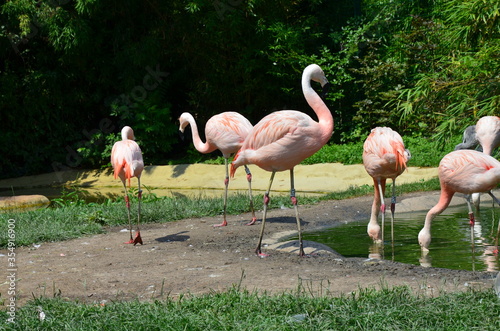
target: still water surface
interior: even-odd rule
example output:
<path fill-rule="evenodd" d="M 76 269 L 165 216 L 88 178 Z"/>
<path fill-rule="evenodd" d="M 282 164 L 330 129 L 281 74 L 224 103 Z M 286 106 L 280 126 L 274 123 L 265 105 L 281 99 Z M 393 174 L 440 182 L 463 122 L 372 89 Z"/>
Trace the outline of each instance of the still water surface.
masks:
<path fill-rule="evenodd" d="M 422 228 L 427 211 L 404 213 L 396 213 L 394 229 L 395 239 L 392 247 L 390 237 L 390 212 L 386 213 L 385 245 L 375 245 L 368 236 L 366 231 L 369 220 L 358 222 L 350 222 L 334 228 L 303 234 L 304 240 L 310 240 L 325 244 L 344 256 L 349 257 L 378 257 L 403 263 L 453 269 L 483 271 L 499 271 L 499 258 L 494 253 L 497 228 L 500 216 L 500 209 L 481 206 L 480 213 L 476 213 L 476 222 L 474 228 L 474 245 L 471 244 L 471 229 L 469 224 L 467 208 L 464 201 L 464 206 L 450 207 L 445 212 L 434 219 L 431 230 L 432 238 L 429 252 L 426 257 L 422 257 L 417 238 L 419 232 Z"/>

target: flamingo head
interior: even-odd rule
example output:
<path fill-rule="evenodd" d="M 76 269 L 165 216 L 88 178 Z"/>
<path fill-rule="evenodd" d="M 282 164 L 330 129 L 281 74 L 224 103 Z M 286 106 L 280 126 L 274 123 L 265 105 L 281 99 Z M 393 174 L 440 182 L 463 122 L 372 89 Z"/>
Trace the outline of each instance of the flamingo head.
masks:
<path fill-rule="evenodd" d="M 430 244 L 431 240 L 431 236 L 430 231 L 426 230 L 428 229 L 423 228 L 419 233 L 418 237 L 418 241 L 421 247 L 422 252 L 428 252 L 429 250 L 428 248 Z"/>
<path fill-rule="evenodd" d="M 381 242 L 380 235 L 381 229 L 379 224 L 370 222 L 368 225 L 368 227 L 367 232 L 369 236 L 375 243 L 379 243 Z"/>
<path fill-rule="evenodd" d="M 189 113 L 185 112 L 180 115 L 179 119 L 178 119 L 180 123 L 179 130 L 182 133 L 184 133 L 185 128 L 190 124 L 190 118 L 192 117 Z"/>
<path fill-rule="evenodd" d="M 122 140 L 135 140 L 135 137 L 133 129 L 129 126 L 124 126 L 121 131 Z"/>
<path fill-rule="evenodd" d="M 304 71 L 305 73 L 310 71 L 310 79 L 317 82 L 321 84 L 322 88 L 326 88 L 325 87 L 328 83 L 326 76 L 323 71 L 319 66 L 315 64 L 310 64 Z"/>

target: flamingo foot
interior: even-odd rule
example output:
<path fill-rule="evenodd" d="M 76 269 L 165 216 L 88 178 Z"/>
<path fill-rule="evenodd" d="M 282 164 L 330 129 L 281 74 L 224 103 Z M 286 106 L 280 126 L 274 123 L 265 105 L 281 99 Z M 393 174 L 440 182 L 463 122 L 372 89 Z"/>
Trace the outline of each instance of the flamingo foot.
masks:
<path fill-rule="evenodd" d="M 144 245 L 143 244 L 143 243 L 140 233 L 140 231 L 137 231 L 137 234 L 134 240 L 133 239 L 133 244 L 134 246 L 138 244 Z"/>
<path fill-rule="evenodd" d="M 133 244 L 134 243 L 134 239 L 131 238 L 128 242 L 124 242 L 124 244 Z"/>
<path fill-rule="evenodd" d="M 262 253 L 260 248 L 257 248 L 255 251 L 256 255 L 262 258 L 268 257 L 270 255 L 268 254 Z"/>
<path fill-rule="evenodd" d="M 221 224 L 216 224 L 212 226 L 214 227 L 222 227 L 227 226 L 227 222 L 225 219 Z"/>
<path fill-rule="evenodd" d="M 255 224 L 257 219 L 256 217 L 253 217 L 251 221 L 248 223 L 244 225 L 250 226 Z"/>

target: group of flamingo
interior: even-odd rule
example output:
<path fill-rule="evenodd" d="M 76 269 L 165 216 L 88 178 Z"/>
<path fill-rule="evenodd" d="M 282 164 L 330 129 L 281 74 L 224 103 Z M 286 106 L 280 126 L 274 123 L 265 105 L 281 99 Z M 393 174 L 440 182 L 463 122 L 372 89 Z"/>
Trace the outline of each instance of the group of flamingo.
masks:
<path fill-rule="evenodd" d="M 470 127 L 465 130 L 463 143 L 456 146 L 454 151 L 444 156 L 439 165 L 438 172 L 441 187 L 441 191 L 439 201 L 434 207 L 430 209 L 426 216 L 424 226 L 418 236 L 418 240 L 423 252 L 428 252 L 431 239 L 430 229 L 432 220 L 446 209 L 455 193 L 464 193 L 468 207 L 471 228 L 474 226 L 475 219 L 471 204 L 471 196 L 480 193 L 487 192 L 493 199 L 496 203 L 500 205 L 500 201 L 490 191 L 500 183 L 500 162 L 490 155 L 500 144 L 500 117 L 496 116 L 484 116 L 479 119 L 474 127 Z M 474 148 L 478 143 L 481 147 L 483 152 L 461 148 Z"/>
<path fill-rule="evenodd" d="M 311 81 L 317 81 L 325 91 L 329 83 L 322 69 L 315 63 L 304 68 L 301 83 L 305 99 L 318 117 L 318 122 L 306 114 L 295 110 L 276 111 L 264 117 L 254 126 L 241 114 L 234 112 L 224 112 L 210 118 L 205 125 L 205 143 L 201 140 L 194 117 L 188 113 L 184 113 L 179 117 L 181 133 L 190 124 L 195 148 L 201 153 L 209 153 L 219 149 L 224 157 L 226 173 L 224 181 L 224 211 L 222 224 L 213 225 L 219 227 L 227 225 L 226 214 L 228 188 L 230 177 L 234 177 L 237 168 L 244 165 L 247 176 L 252 220 L 246 225 L 253 225 L 256 221 L 252 198 L 251 173 L 247 165 L 254 164 L 271 173 L 269 184 L 264 196 L 263 215 L 260 234 L 255 253 L 263 257 L 268 255 L 261 252 L 261 248 L 271 187 L 276 172 L 290 170 L 290 198 L 295 210 L 299 241 L 299 255 L 304 256 L 301 227 L 294 184 L 294 167 L 302 161 L 315 153 L 328 142 L 333 132 L 334 123 L 333 116 L 323 100 L 311 86 Z M 424 228 L 419 235 L 419 241 L 423 250 L 428 248 L 430 241 L 430 221 L 446 208 L 455 192 L 467 193 L 488 192 L 500 182 L 500 162 L 485 153 L 498 146 L 500 139 L 483 143 L 480 122 L 476 126 L 475 136 L 483 148 L 484 153 L 473 151 L 459 151 L 453 152 L 444 157 L 439 167 L 439 175 L 441 183 L 441 197 L 438 204 L 427 215 Z M 396 199 L 395 190 L 395 180 L 406 168 L 410 153 L 404 146 L 401 136 L 390 128 L 376 127 L 370 134 L 364 143 L 363 162 L 367 172 L 373 178 L 375 193 L 370 221 L 368 225 L 368 234 L 376 242 L 383 242 L 383 234 L 385 207 L 384 198 L 386 179 L 392 179 L 391 224 L 393 224 Z M 130 240 L 126 243 L 135 244 L 142 243 L 139 227 L 140 223 L 140 207 L 142 192 L 140 185 L 140 179 L 144 166 L 141 151 L 134 139 L 134 134 L 131 128 L 127 126 L 122 129 L 122 140 L 115 143 L 112 150 L 111 161 L 114 171 L 114 178 L 121 178 L 125 191 L 125 199 L 129 222 Z M 130 214 L 130 205 L 126 183 L 133 177 L 138 178 L 138 212 L 136 236 L 133 238 Z M 376 220 L 382 210 L 382 232 Z M 500 133 L 500 118 L 493 116 L 498 121 L 497 129 Z M 234 157 L 229 170 L 229 159 L 233 154 Z"/>
<path fill-rule="evenodd" d="M 500 202 L 490 191 L 500 183 L 500 162 L 490 155 L 500 144 L 500 116 L 484 116 L 477 121 L 476 125 L 468 127 L 464 133 L 463 143 L 457 145 L 454 151 L 444 156 L 438 167 L 438 176 L 440 181 L 441 191 L 438 203 L 430 209 L 425 218 L 424 226 L 417 237 L 423 253 L 428 253 L 431 240 L 431 221 L 448 207 L 455 193 L 464 193 L 469 211 L 470 225 L 474 226 L 474 213 L 471 206 L 471 197 L 475 196 L 475 202 L 477 209 L 479 205 L 479 193 L 487 192 L 499 206 Z M 364 143 L 363 162 L 366 170 L 374 181 L 375 192 L 371 215 L 367 231 L 369 236 L 376 242 L 383 242 L 385 205 L 384 201 L 385 185 L 387 178 L 392 179 L 391 222 L 391 241 L 394 237 L 393 226 L 396 199 L 395 192 L 395 180 L 406 168 L 411 153 L 404 146 L 401 136 L 390 128 L 384 128 L 376 127 L 370 134 Z M 382 231 L 378 223 L 378 216 L 382 211 Z M 479 146 L 482 148 L 482 152 L 469 149 Z"/>

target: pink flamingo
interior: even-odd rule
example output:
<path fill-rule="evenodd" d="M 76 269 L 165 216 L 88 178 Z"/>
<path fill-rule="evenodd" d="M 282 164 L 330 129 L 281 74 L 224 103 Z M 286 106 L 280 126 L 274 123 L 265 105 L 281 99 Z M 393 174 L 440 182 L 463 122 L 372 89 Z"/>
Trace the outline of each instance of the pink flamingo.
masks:
<path fill-rule="evenodd" d="M 225 187 L 224 200 L 224 207 L 223 222 L 213 227 L 227 226 L 226 215 L 227 198 L 229 181 L 228 158 L 239 150 L 247 136 L 253 127 L 249 121 L 243 116 L 236 112 L 223 112 L 212 117 L 206 122 L 205 131 L 206 141 L 204 144 L 200 138 L 196 122 L 194 118 L 191 114 L 185 112 L 179 117 L 180 125 L 179 131 L 183 133 L 187 124 L 191 125 L 193 141 L 195 148 L 201 153 L 209 153 L 219 149 L 222 153 L 225 161 L 226 175 L 224 182 Z M 252 174 L 246 165 L 245 167 L 249 188 L 250 205 L 253 217 L 251 222 L 246 225 L 253 225 L 256 221 L 253 205 L 253 201 L 251 185 Z"/>
<path fill-rule="evenodd" d="M 405 147 L 401 136 L 395 131 L 387 127 L 378 127 L 373 129 L 370 134 L 364 142 L 363 161 L 364 166 L 368 174 L 373 178 L 374 184 L 374 200 L 372 205 L 371 216 L 367 231 L 370 237 L 376 242 L 383 242 L 384 235 L 385 209 L 384 197 L 387 178 L 392 179 L 391 222 L 391 234 L 393 240 L 393 227 L 395 206 L 396 202 L 395 185 L 395 180 L 406 169 L 408 160 L 410 159 L 410 152 Z M 382 236 L 380 227 L 377 221 L 380 209 L 382 212 Z"/>
<path fill-rule="evenodd" d="M 477 192 L 488 192 L 495 202 L 500 205 L 500 201 L 490 191 L 500 183 L 500 162 L 491 156 L 474 150 L 460 150 L 454 151 L 444 156 L 439 165 L 438 172 L 441 188 L 441 194 L 438 202 L 434 207 L 430 209 L 426 216 L 424 226 L 419 233 L 418 238 L 419 243 L 423 252 L 427 252 L 431 241 L 431 235 L 430 230 L 432 220 L 447 208 L 455 192 L 465 193 L 469 211 L 470 224 L 474 225 L 474 215 L 472 211 L 470 200 L 470 194 Z"/>
<path fill-rule="evenodd" d="M 496 116 L 484 116 L 477 121 L 476 125 L 468 127 L 464 133 L 464 143 L 460 144 L 455 147 L 455 150 L 467 148 L 475 148 L 474 143 L 480 145 L 485 154 L 492 155 L 494 150 L 500 145 L 500 117 Z M 472 201 L 476 208 L 479 209 L 480 201 L 480 194 L 476 192 L 477 193 L 472 194 Z"/>
<path fill-rule="evenodd" d="M 128 126 L 124 126 L 121 132 L 122 140 L 115 143 L 113 146 L 111 154 L 111 163 L 114 169 L 114 178 L 120 177 L 125 190 L 125 199 L 128 215 L 130 237 L 130 241 L 126 244 L 143 244 L 139 228 L 140 220 L 141 204 L 142 192 L 140 183 L 140 179 L 144 166 L 141 150 L 137 143 L 134 141 L 135 137 L 132 128 Z M 130 188 L 130 180 L 132 177 L 136 177 L 138 181 L 138 208 L 137 231 L 135 239 L 132 236 L 132 229 L 130 211 L 130 203 L 126 183 L 126 179 Z"/>
<path fill-rule="evenodd" d="M 311 86 L 310 80 L 318 81 L 324 89 L 328 82 L 322 70 L 318 65 L 312 64 L 305 68 L 302 77 L 302 85 L 303 93 L 308 103 L 318 116 L 319 122 L 314 121 L 310 116 L 298 111 L 288 110 L 273 112 L 262 119 L 244 141 L 243 145 L 236 155 L 231 165 L 231 176 L 234 176 L 236 170 L 240 165 L 254 164 L 267 171 L 272 172 L 268 188 L 264 196 L 264 208 L 260 236 L 255 253 L 260 256 L 268 256 L 261 253 L 261 247 L 271 186 L 276 172 L 290 170 L 291 191 L 290 196 L 295 209 L 299 238 L 299 255 L 304 256 L 300 222 L 295 194 L 293 168 L 302 161 L 317 152 L 323 145 L 327 143 L 333 132 L 333 116 L 323 101 Z"/>

